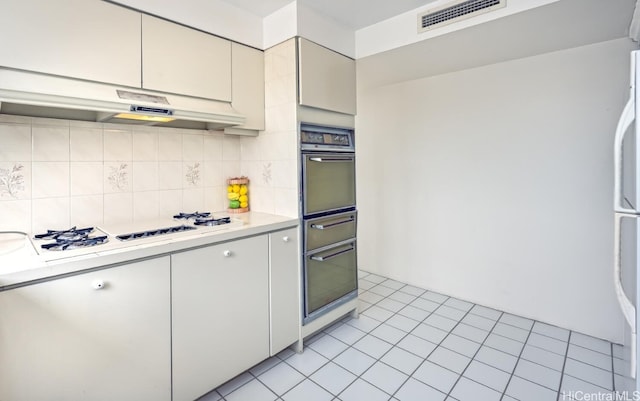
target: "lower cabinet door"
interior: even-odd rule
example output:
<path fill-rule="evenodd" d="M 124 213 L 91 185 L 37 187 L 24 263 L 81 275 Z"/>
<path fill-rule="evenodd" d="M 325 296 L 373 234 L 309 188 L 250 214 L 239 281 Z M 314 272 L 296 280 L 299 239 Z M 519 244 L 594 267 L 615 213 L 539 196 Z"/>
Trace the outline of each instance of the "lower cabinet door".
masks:
<path fill-rule="evenodd" d="M 169 256 L 53 280 L 0 292 L 0 400 L 12 401 L 127 400 L 170 400 L 171 367 L 170 362 Z"/>
<path fill-rule="evenodd" d="M 267 234 L 175 254 L 171 256 L 172 300 L 172 355 L 173 377 L 173 401 L 191 401 L 269 357 L 268 239 Z"/>
<path fill-rule="evenodd" d="M 298 340 L 300 336 L 301 318 L 301 303 L 300 298 L 301 280 L 299 270 L 300 259 L 299 254 L 298 227 L 270 233 L 270 287 L 271 297 L 270 301 L 271 313 L 271 355 L 275 355 Z"/>

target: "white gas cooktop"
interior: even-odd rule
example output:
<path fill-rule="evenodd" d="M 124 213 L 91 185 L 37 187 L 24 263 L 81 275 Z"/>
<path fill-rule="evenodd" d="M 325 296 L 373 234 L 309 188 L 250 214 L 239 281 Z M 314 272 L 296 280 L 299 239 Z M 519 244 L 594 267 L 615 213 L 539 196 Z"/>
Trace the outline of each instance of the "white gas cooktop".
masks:
<path fill-rule="evenodd" d="M 35 234 L 30 236 L 33 247 L 40 257 L 46 261 L 57 260 L 95 254 L 104 254 L 131 247 L 144 247 L 163 242 L 170 243 L 184 239 L 214 232 L 242 226 L 244 221 L 233 217 L 228 217 L 228 223 L 225 216 L 220 216 L 225 223 L 209 225 L 196 225 L 194 219 L 159 219 L 128 223 L 106 224 L 95 227 L 85 234 L 86 244 L 81 242 L 78 246 L 72 241 L 68 243 L 64 242 L 66 234 L 60 240 L 53 238 L 37 238 Z M 86 227 L 77 227 L 81 229 Z"/>

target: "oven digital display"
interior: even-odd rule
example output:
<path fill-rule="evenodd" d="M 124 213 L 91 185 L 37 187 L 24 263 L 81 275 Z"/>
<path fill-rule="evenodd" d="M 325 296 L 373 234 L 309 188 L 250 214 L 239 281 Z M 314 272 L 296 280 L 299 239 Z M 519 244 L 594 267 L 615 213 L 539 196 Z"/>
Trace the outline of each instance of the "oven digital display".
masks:
<path fill-rule="evenodd" d="M 303 131 L 301 133 L 303 143 L 316 144 L 323 144 L 325 143 L 324 134 L 315 132 Z"/>
<path fill-rule="evenodd" d="M 349 146 L 350 145 L 349 141 L 349 137 L 347 135 L 327 134 L 328 138 L 329 137 L 330 141 L 329 143 L 333 145 L 345 146 Z"/>
<path fill-rule="evenodd" d="M 350 146 L 350 140 L 348 135 L 344 134 L 335 134 L 315 132 L 305 131 L 301 131 L 301 137 L 302 143 L 311 144 L 327 145 L 340 146 Z"/>

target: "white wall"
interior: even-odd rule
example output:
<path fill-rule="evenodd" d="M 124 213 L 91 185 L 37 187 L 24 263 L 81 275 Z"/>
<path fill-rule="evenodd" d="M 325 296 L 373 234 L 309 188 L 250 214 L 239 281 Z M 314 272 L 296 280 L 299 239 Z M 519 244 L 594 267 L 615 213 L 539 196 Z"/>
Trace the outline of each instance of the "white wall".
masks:
<path fill-rule="evenodd" d="M 358 92 L 357 130 L 359 229 L 359 267 L 443 293 L 621 343 L 623 322 L 615 300 L 612 281 L 612 134 L 627 94 L 630 40 L 622 39 Z"/>
<path fill-rule="evenodd" d="M 356 47 L 355 40 L 355 34 L 351 28 L 345 26 L 338 22 L 319 13 L 315 10 L 302 3 L 298 3 L 298 26 L 297 35 L 303 37 L 328 48 L 352 58 L 355 58 Z"/>

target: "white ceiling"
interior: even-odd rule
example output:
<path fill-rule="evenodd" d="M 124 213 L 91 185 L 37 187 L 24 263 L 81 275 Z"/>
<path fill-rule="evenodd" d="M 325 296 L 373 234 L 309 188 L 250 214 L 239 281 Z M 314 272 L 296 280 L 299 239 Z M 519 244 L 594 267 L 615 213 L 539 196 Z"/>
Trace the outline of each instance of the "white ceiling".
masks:
<path fill-rule="evenodd" d="M 621 38 L 627 37 L 632 16 L 634 12 L 635 0 L 562 0 L 551 4 L 437 37 L 370 56 L 358 59 L 358 83 L 362 89 L 467 69 L 509 60 Z"/>
<path fill-rule="evenodd" d="M 352 29 L 357 30 L 430 3 L 436 0 L 321 0 L 297 0 L 300 3 Z M 295 0 L 222 0 L 254 14 L 264 17 L 285 6 Z"/>

